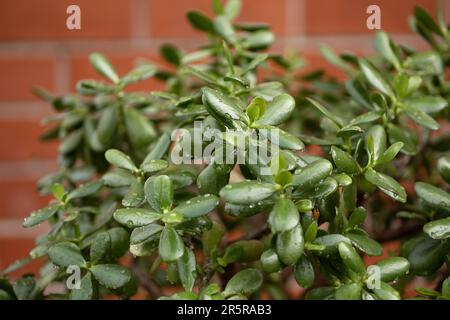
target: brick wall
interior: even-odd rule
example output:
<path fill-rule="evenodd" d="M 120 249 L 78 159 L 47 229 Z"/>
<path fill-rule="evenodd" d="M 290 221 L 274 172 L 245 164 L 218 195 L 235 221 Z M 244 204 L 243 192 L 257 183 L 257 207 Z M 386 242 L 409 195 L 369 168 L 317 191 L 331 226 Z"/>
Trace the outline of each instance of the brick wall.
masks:
<path fill-rule="evenodd" d="M 159 46 L 163 43 L 172 42 L 188 49 L 203 41 L 200 34 L 190 29 L 183 16 L 188 9 L 195 8 L 211 13 L 210 0 L 32 0 L 1 0 L 0 5 L 0 138 L 0 270 L 17 258 L 25 256 L 33 243 L 33 237 L 45 228 L 28 230 L 21 229 L 22 219 L 32 210 L 43 205 L 49 200 L 38 196 L 35 190 L 35 182 L 39 177 L 55 168 L 56 144 L 39 144 L 37 138 L 42 129 L 39 121 L 42 117 L 51 113 L 50 108 L 34 97 L 29 91 L 33 85 L 42 86 L 61 94 L 70 92 L 78 79 L 85 77 L 97 77 L 90 68 L 87 59 L 87 53 L 94 51 L 101 51 L 108 55 L 121 74 L 128 70 L 136 57 L 156 58 Z M 279 38 L 274 49 L 281 50 L 286 47 L 301 50 L 314 67 L 328 67 L 318 53 L 319 44 L 326 42 L 338 50 L 348 50 L 360 53 L 369 53 L 373 51 L 372 32 L 365 27 L 367 5 L 376 4 L 381 8 L 382 27 L 396 39 L 415 47 L 425 47 L 423 43 L 411 34 L 407 24 L 407 18 L 417 3 L 433 13 L 436 0 L 244 0 L 242 21 L 263 21 L 271 24 Z M 80 5 L 82 30 L 68 31 L 65 26 L 66 9 L 69 4 Z M 443 0 L 447 17 L 450 17 L 450 0 Z M 154 89 L 156 84 L 150 80 L 143 88 Z"/>

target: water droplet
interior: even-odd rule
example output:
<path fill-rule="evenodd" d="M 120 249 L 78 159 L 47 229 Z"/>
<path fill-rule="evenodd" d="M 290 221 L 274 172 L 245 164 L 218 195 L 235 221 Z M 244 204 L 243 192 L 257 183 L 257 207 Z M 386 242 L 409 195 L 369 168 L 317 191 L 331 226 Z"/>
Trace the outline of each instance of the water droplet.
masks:
<path fill-rule="evenodd" d="M 254 204 L 250 204 L 249 207 L 251 209 L 255 207 L 255 205 Z"/>
<path fill-rule="evenodd" d="M 189 200 L 185 203 L 187 204 L 191 204 L 191 200 Z"/>
<path fill-rule="evenodd" d="M 212 195 L 208 193 L 209 194 L 205 194 L 204 197 L 210 197 Z"/>

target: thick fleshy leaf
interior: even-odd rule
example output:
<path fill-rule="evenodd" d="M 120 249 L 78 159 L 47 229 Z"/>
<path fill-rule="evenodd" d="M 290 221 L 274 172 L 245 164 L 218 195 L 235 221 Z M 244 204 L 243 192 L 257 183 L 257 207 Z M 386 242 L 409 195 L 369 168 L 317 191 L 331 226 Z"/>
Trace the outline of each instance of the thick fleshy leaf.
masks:
<path fill-rule="evenodd" d="M 339 128 L 343 127 L 343 120 L 336 116 L 326 109 L 323 105 L 316 101 L 312 99 L 309 98 L 305 98 L 316 108 L 327 118 L 336 124 Z"/>
<path fill-rule="evenodd" d="M 154 222 L 162 217 L 160 213 L 155 212 L 148 209 L 140 208 L 122 208 L 124 209 L 119 209 L 114 212 L 114 219 L 121 224 L 130 228 L 138 227 L 150 224 Z"/>
<path fill-rule="evenodd" d="M 264 244 L 259 240 L 241 240 L 233 243 L 227 247 L 223 256 L 219 261 L 222 261 L 224 266 L 231 263 L 236 262 L 251 262 L 259 259 L 262 253 L 264 248 Z"/>
<path fill-rule="evenodd" d="M 98 264 L 98 263 L 106 258 L 111 248 L 111 238 L 109 233 L 107 232 L 99 232 L 92 243 L 90 250 L 90 259 L 93 264 Z"/>
<path fill-rule="evenodd" d="M 85 266 L 86 262 L 80 251 L 79 247 L 74 244 L 75 243 L 69 242 L 62 242 L 49 247 L 48 253 L 50 260 L 55 264 L 62 267 L 69 267 L 70 265 Z"/>
<path fill-rule="evenodd" d="M 207 16 L 200 12 L 196 11 L 189 11 L 187 14 L 188 21 L 190 22 L 193 27 L 199 30 L 209 32 L 213 32 L 213 26 L 212 22 Z"/>
<path fill-rule="evenodd" d="M 246 205 L 247 204 L 254 204 L 265 199 L 269 197 L 276 192 L 278 188 L 275 184 L 265 183 L 257 181 L 245 181 L 234 184 L 226 185 L 220 192 L 220 196 L 224 199 L 224 201 L 229 203 Z"/>
<path fill-rule="evenodd" d="M 116 131 L 119 120 L 119 111 L 117 105 L 109 105 L 101 114 L 98 124 L 96 134 L 97 139 L 102 145 L 107 147 L 111 145 L 113 141 L 114 135 Z"/>
<path fill-rule="evenodd" d="M 383 31 L 379 31 L 376 35 L 375 40 L 375 46 L 378 52 L 397 69 L 401 68 L 400 67 L 400 63 L 398 58 L 391 45 L 391 43 L 388 35 Z"/>
<path fill-rule="evenodd" d="M 78 198 L 82 198 L 93 194 L 100 190 L 100 189 L 103 185 L 103 181 L 101 180 L 100 180 L 88 183 L 81 185 L 76 189 L 70 192 L 67 196 L 67 201 Z"/>
<path fill-rule="evenodd" d="M 202 97 L 203 103 L 209 112 L 215 119 L 229 127 L 234 128 L 240 127 L 240 122 L 247 123 L 249 120 L 247 115 L 239 108 L 234 101 L 227 97 L 222 93 L 216 90 L 208 88 L 204 88 Z"/>
<path fill-rule="evenodd" d="M 145 195 L 147 200 L 152 207 L 152 208 L 160 212 L 165 210 L 169 210 L 172 206 L 173 200 L 173 189 L 172 180 L 168 176 L 164 175 L 158 176 L 153 176 L 148 179 L 145 183 L 144 188 Z"/>
<path fill-rule="evenodd" d="M 156 132 L 154 127 L 152 123 L 148 120 L 137 110 L 131 108 L 127 108 L 124 112 L 124 117 L 127 135 L 132 145 L 135 149 L 146 148 L 156 137 Z"/>
<path fill-rule="evenodd" d="M 280 197 L 276 202 L 269 216 L 268 222 L 270 226 L 273 233 L 283 232 L 289 230 L 293 228 L 298 224 L 300 217 L 299 213 L 294 203 L 290 198 Z"/>
<path fill-rule="evenodd" d="M 50 205 L 33 212 L 24 220 L 23 225 L 26 228 L 32 227 L 42 223 L 43 222 L 47 220 L 51 217 L 56 213 L 60 206 L 59 204 L 50 204 Z"/>
<path fill-rule="evenodd" d="M 362 72 L 369 83 L 377 89 L 387 95 L 394 98 L 394 94 L 391 88 L 384 78 L 383 78 L 378 70 L 366 60 L 360 59 L 359 61 L 358 59 L 359 66 Z"/>
<path fill-rule="evenodd" d="M 91 267 L 90 270 L 95 278 L 99 283 L 107 288 L 112 289 L 117 289 L 126 285 L 132 279 L 132 275 L 129 269 L 119 265 L 113 264 L 103 264 L 101 265 L 96 265 Z"/>
<path fill-rule="evenodd" d="M 162 260 L 168 262 L 176 261 L 178 259 L 183 255 L 185 248 L 183 241 L 174 228 L 169 226 L 165 226 L 162 231 L 159 244 L 159 253 Z"/>
<path fill-rule="evenodd" d="M 192 291 L 197 276 L 196 271 L 196 261 L 195 256 L 193 252 L 190 248 L 185 248 L 184 253 L 181 258 L 177 260 L 177 266 L 179 278 L 183 287 L 187 291 Z"/>
<path fill-rule="evenodd" d="M 367 254 L 370 256 L 378 256 L 382 254 L 383 250 L 383 248 L 379 243 L 372 239 L 367 236 L 357 233 L 349 232 L 344 235 L 350 240 L 354 247 Z"/>
<path fill-rule="evenodd" d="M 136 181 L 135 177 L 128 171 L 121 169 L 116 169 L 105 174 L 102 178 L 104 185 L 108 187 L 112 187 L 112 188 L 129 186 L 132 184 Z"/>
<path fill-rule="evenodd" d="M 130 171 L 134 171 L 138 169 L 137 168 L 134 163 L 129 156 L 125 154 L 121 151 L 116 149 L 111 149 L 107 151 L 106 150 L 105 156 L 106 160 L 113 165 L 119 168 L 125 169 Z"/>
<path fill-rule="evenodd" d="M 342 285 L 336 290 L 335 295 L 336 300 L 360 300 L 361 298 L 361 291 L 362 289 L 361 284 L 357 283 L 349 283 L 351 284 L 346 284 Z"/>
<path fill-rule="evenodd" d="M 259 118 L 258 123 L 265 125 L 269 125 L 276 126 L 283 123 L 288 120 L 295 107 L 295 101 L 292 96 L 287 94 L 283 94 L 276 97 L 268 103 L 267 108 L 264 114 Z"/>
<path fill-rule="evenodd" d="M 141 179 L 137 180 L 132 184 L 122 200 L 122 205 L 125 207 L 138 207 L 142 205 L 142 204 L 145 200 L 144 190 L 142 181 L 140 180 Z"/>
<path fill-rule="evenodd" d="M 113 82 L 116 83 L 120 80 L 116 72 L 106 57 L 99 53 L 92 53 L 90 56 L 90 61 L 93 67 L 102 75 Z"/>
<path fill-rule="evenodd" d="M 225 296 L 240 295 L 248 295 L 253 293 L 257 291 L 261 286 L 263 282 L 263 276 L 261 272 L 257 269 L 252 268 L 248 268 L 241 271 L 234 275 L 228 282 L 223 293 Z"/>
<path fill-rule="evenodd" d="M 154 75 L 156 74 L 157 70 L 153 65 L 146 63 L 148 64 L 143 64 L 139 65 L 133 69 L 123 77 L 119 80 L 119 85 L 124 87 L 134 83 L 148 79 Z"/>
<path fill-rule="evenodd" d="M 158 234 L 162 231 L 163 227 L 160 225 L 151 223 L 151 224 L 136 228 L 132 231 L 130 238 L 130 243 L 133 245 L 141 243 Z"/>
<path fill-rule="evenodd" d="M 80 282 L 80 288 L 78 289 L 72 289 L 70 293 L 70 299 L 73 300 L 92 300 L 94 296 L 94 289 L 92 281 L 92 275 L 89 271 L 83 277 Z"/>
<path fill-rule="evenodd" d="M 365 139 L 366 148 L 370 155 L 373 161 L 375 161 L 385 152 L 387 143 L 385 129 L 380 125 L 374 125 L 366 132 Z"/>
<path fill-rule="evenodd" d="M 360 275 L 366 274 L 365 273 L 365 266 L 362 260 L 356 251 L 350 244 L 344 242 L 340 242 L 338 246 L 339 253 L 344 264 L 351 270 L 355 272 Z"/>
<path fill-rule="evenodd" d="M 448 102 L 443 98 L 439 96 L 421 96 L 417 97 L 413 97 L 406 100 L 403 103 L 407 106 L 411 107 L 412 109 L 419 110 L 426 113 L 433 113 L 438 112 L 442 110 L 448 106 Z"/>
<path fill-rule="evenodd" d="M 422 276 L 428 276 L 433 274 L 441 267 L 444 262 L 444 258 L 447 253 L 448 255 L 449 245 L 441 240 L 437 240 L 426 237 L 418 240 L 406 257 L 410 263 L 411 273 Z"/>
<path fill-rule="evenodd" d="M 377 172 L 369 167 L 365 172 L 364 176 L 366 180 L 375 185 L 382 191 L 389 196 L 395 200 L 402 202 L 406 202 L 406 198 L 407 196 L 405 190 L 397 181 L 390 177 L 384 174 Z"/>
<path fill-rule="evenodd" d="M 380 288 L 376 288 L 373 290 L 377 298 L 383 300 L 400 300 L 400 295 L 394 288 L 387 284 L 383 282 L 380 283 Z"/>
<path fill-rule="evenodd" d="M 398 153 L 403 147 L 404 146 L 403 142 L 397 142 L 393 144 L 381 155 L 375 163 L 376 165 L 385 164 L 390 162 L 395 158 Z"/>
<path fill-rule="evenodd" d="M 419 125 L 431 130 L 438 130 L 439 128 L 439 124 L 430 116 L 426 113 L 417 108 L 412 106 L 413 105 L 406 105 L 404 109 L 406 113 L 413 121 Z"/>
<path fill-rule="evenodd" d="M 214 18 L 213 23 L 213 27 L 216 33 L 229 43 L 233 44 L 236 40 L 236 36 L 233 27 L 228 18 L 224 17 L 226 16 L 219 15 Z"/>
<path fill-rule="evenodd" d="M 415 155 L 417 152 L 417 138 L 413 135 L 411 131 L 406 128 L 401 128 L 398 126 L 392 124 L 388 124 L 388 134 L 390 143 L 393 144 L 397 142 L 402 142 L 404 145 L 401 150 L 402 153 L 409 155 Z"/>
<path fill-rule="evenodd" d="M 360 168 L 358 164 L 353 158 L 351 155 L 339 148 L 332 145 L 331 150 L 331 154 L 334 162 L 339 170 L 349 174 L 352 174 L 360 172 Z"/>
<path fill-rule="evenodd" d="M 450 237 L 450 217 L 440 219 L 429 222 L 425 224 L 423 228 L 424 232 L 434 239 L 446 239 Z"/>
<path fill-rule="evenodd" d="M 280 260 L 286 265 L 290 265 L 296 263 L 298 259 L 302 256 L 304 249 L 304 241 L 302 228 L 300 223 L 292 229 L 277 234 L 276 239 L 276 250 Z"/>
<path fill-rule="evenodd" d="M 448 156 L 444 156 L 440 158 L 439 157 L 437 164 L 437 169 L 442 178 L 448 183 L 450 184 L 450 157 Z"/>
<path fill-rule="evenodd" d="M 332 171 L 333 167 L 329 161 L 324 159 L 319 160 L 315 161 L 305 167 L 301 169 L 300 173 L 294 174 L 292 184 L 299 190 L 308 190 L 314 188 L 321 181 L 330 175 Z"/>
<path fill-rule="evenodd" d="M 179 205 L 173 209 L 173 211 L 181 214 L 185 217 L 189 218 L 193 218 L 208 214 L 219 204 L 219 198 L 213 195 L 206 194 L 204 195 L 195 197 Z"/>
<path fill-rule="evenodd" d="M 297 262 L 294 267 L 294 276 L 296 281 L 301 287 L 306 289 L 310 287 L 314 284 L 315 276 L 314 268 L 306 255 L 303 255 Z"/>
<path fill-rule="evenodd" d="M 409 270 L 410 264 L 408 260 L 402 257 L 391 257 L 380 261 L 376 264 L 380 269 L 381 281 L 389 282 L 393 281 L 399 277 L 403 276 L 407 274 Z"/>
<path fill-rule="evenodd" d="M 418 196 L 429 206 L 437 209 L 441 208 L 443 209 L 450 210 L 450 194 L 439 188 L 429 184 L 422 182 L 417 182 L 415 185 L 415 190 Z"/>
<path fill-rule="evenodd" d="M 282 267 L 277 254 L 274 249 L 268 249 L 262 253 L 261 257 L 260 257 L 263 270 L 267 273 L 271 273 L 278 272 L 281 268 Z"/>

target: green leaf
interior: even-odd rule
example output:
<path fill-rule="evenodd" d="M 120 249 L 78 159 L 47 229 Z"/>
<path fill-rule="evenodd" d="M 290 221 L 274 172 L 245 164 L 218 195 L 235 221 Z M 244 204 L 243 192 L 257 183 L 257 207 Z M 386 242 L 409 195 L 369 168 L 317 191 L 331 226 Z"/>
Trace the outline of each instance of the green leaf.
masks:
<path fill-rule="evenodd" d="M 305 167 L 301 169 L 300 173 L 294 174 L 292 185 L 298 190 L 309 190 L 317 186 L 318 183 L 330 175 L 332 171 L 333 167 L 329 161 L 324 159 L 320 159 L 309 164 Z"/>
<path fill-rule="evenodd" d="M 250 50 L 256 51 L 257 50 L 261 50 L 266 48 L 272 44 L 273 44 L 275 40 L 275 36 L 271 31 L 267 30 L 257 30 L 257 31 L 250 32 L 252 33 L 246 35 L 246 36 L 243 40 L 242 46 Z M 235 27 L 237 28 L 236 24 Z"/>
<path fill-rule="evenodd" d="M 168 262 L 175 261 L 183 255 L 185 248 L 183 241 L 173 227 L 167 226 L 162 230 L 159 245 L 159 253 L 162 260 Z"/>
<path fill-rule="evenodd" d="M 305 232 L 305 242 L 313 242 L 315 239 L 316 238 L 318 229 L 318 225 L 316 221 L 313 221 L 307 228 Z"/>
<path fill-rule="evenodd" d="M 143 185 L 140 179 L 139 180 L 135 180 L 133 184 L 132 184 L 122 200 L 122 205 L 126 207 L 139 207 L 145 200 Z"/>
<path fill-rule="evenodd" d="M 387 143 L 386 138 L 386 134 L 384 128 L 380 125 L 374 125 L 367 130 L 365 137 L 366 148 L 371 157 L 374 162 L 385 152 Z"/>
<path fill-rule="evenodd" d="M 213 89 L 207 88 L 203 88 L 202 100 L 209 113 L 217 120 L 222 123 L 231 128 L 240 128 L 240 122 L 248 123 L 249 120 L 247 115 L 236 105 L 234 101 L 226 96 L 220 92 Z"/>
<path fill-rule="evenodd" d="M 394 97 L 394 94 L 391 88 L 384 78 L 383 78 L 378 70 L 366 60 L 362 59 L 360 59 L 359 61 L 358 59 L 359 66 L 362 72 L 369 83 L 374 87 L 383 93 L 390 97 Z"/>
<path fill-rule="evenodd" d="M 248 106 L 246 110 L 246 112 L 250 120 L 250 122 L 253 122 L 260 118 L 265 112 L 266 108 L 266 101 L 263 99 L 259 97 L 255 97 L 252 101 Z"/>
<path fill-rule="evenodd" d="M 292 229 L 279 233 L 276 237 L 276 250 L 280 261 L 287 265 L 295 264 L 302 255 L 304 250 L 304 241 L 302 228 L 300 223 Z"/>
<path fill-rule="evenodd" d="M 354 228 L 358 226 L 364 222 L 367 216 L 367 213 L 364 207 L 359 207 L 355 209 L 354 209 L 351 214 L 348 222 L 348 227 L 350 228 Z"/>
<path fill-rule="evenodd" d="M 435 113 L 440 111 L 444 109 L 448 106 L 448 102 L 443 98 L 439 96 L 420 96 L 418 97 L 412 97 L 402 102 L 406 105 L 410 107 L 414 110 L 419 110 L 426 113 Z"/>
<path fill-rule="evenodd" d="M 350 240 L 346 237 L 340 234 L 330 234 L 322 236 L 316 238 L 313 243 L 324 247 L 324 249 L 320 251 L 318 251 L 318 254 L 325 257 L 329 257 L 333 256 L 338 253 L 338 247 L 339 243 L 343 242 L 350 243 Z"/>
<path fill-rule="evenodd" d="M 376 33 L 375 42 L 375 46 L 378 52 L 397 69 L 401 68 L 400 67 L 400 63 L 399 60 L 392 47 L 391 42 L 388 35 L 383 31 L 380 31 Z"/>
<path fill-rule="evenodd" d="M 277 254 L 274 249 L 269 249 L 265 251 L 264 251 L 260 257 L 263 270 L 267 273 L 273 273 L 278 272 L 281 268 L 282 267 Z"/>
<path fill-rule="evenodd" d="M 119 84 L 120 86 L 124 87 L 134 83 L 148 79 L 154 75 L 156 74 L 157 69 L 153 65 L 146 63 L 147 64 L 142 64 L 138 66 L 133 69 L 123 77 L 120 79 Z"/>
<path fill-rule="evenodd" d="M 370 256 L 378 256 L 382 254 L 383 250 L 383 248 L 379 243 L 372 239 L 367 236 L 356 233 L 349 232 L 344 235 L 350 240 L 354 247 L 367 254 Z"/>
<path fill-rule="evenodd" d="M 99 283 L 107 288 L 112 289 L 117 289 L 124 286 L 132 279 L 132 275 L 129 269 L 119 265 L 113 264 L 103 264 L 101 265 L 96 265 L 91 267 L 90 270 L 95 278 Z"/>
<path fill-rule="evenodd" d="M 297 137 L 285 131 L 273 126 L 265 126 L 258 131 L 262 136 L 270 140 L 274 144 L 276 144 L 283 149 L 298 150 L 304 150 L 304 143 Z"/>
<path fill-rule="evenodd" d="M 258 240 L 241 240 L 233 243 L 227 247 L 223 256 L 220 260 L 222 261 L 224 266 L 231 263 L 236 262 L 251 262 L 259 259 L 263 251 L 264 247 L 263 243 Z"/>
<path fill-rule="evenodd" d="M 340 242 L 338 246 L 339 253 L 341 257 L 342 260 L 347 267 L 348 268 L 353 271 L 360 275 L 364 275 L 365 273 L 365 266 L 362 260 L 356 251 L 350 244 L 344 242 Z"/>
<path fill-rule="evenodd" d="M 143 162 L 140 167 L 141 170 L 146 173 L 151 173 L 162 170 L 168 167 L 168 162 L 164 160 L 155 160 L 151 159 L 153 160 L 148 160 Z"/>
<path fill-rule="evenodd" d="M 231 169 L 231 166 L 227 165 L 223 165 L 214 163 L 211 163 L 198 175 L 197 180 L 197 186 L 201 194 L 209 193 L 213 194 L 218 195 L 220 191 L 228 182 Z"/>
<path fill-rule="evenodd" d="M 412 249 L 407 256 L 407 258 L 410 263 L 410 267 L 413 274 L 421 276 L 429 276 L 433 274 L 441 267 L 444 262 L 444 258 L 446 254 L 448 254 L 449 247 L 446 243 L 441 240 L 437 240 L 426 237 L 421 239 Z"/>
<path fill-rule="evenodd" d="M 124 117 L 127 135 L 132 145 L 136 149 L 145 148 L 154 140 L 156 136 L 156 132 L 152 123 L 149 121 L 137 110 L 129 108 L 126 108 L 124 112 Z"/>
<path fill-rule="evenodd" d="M 442 31 L 438 26 L 430 15 L 424 10 L 421 7 L 417 6 L 414 9 L 414 15 L 418 22 L 420 23 L 428 29 L 433 32 L 441 36 L 445 36 L 444 35 Z"/>
<path fill-rule="evenodd" d="M 419 125 L 431 130 L 437 130 L 439 129 L 439 125 L 434 119 L 424 112 L 410 105 L 405 105 L 404 109 L 406 113 L 413 121 Z"/>
<path fill-rule="evenodd" d="M 81 185 L 76 189 L 70 192 L 67 196 L 67 201 L 78 198 L 82 198 L 93 194 L 100 190 L 103 185 L 103 181 L 102 180 L 98 180 L 98 181 L 91 182 L 83 185 Z"/>
<path fill-rule="evenodd" d="M 375 294 L 376 297 L 381 300 L 400 300 L 400 294 L 393 288 L 389 285 L 383 282 L 380 283 L 380 288 L 376 288 L 373 290 Z"/>
<path fill-rule="evenodd" d="M 393 144 L 397 142 L 402 142 L 404 145 L 401 152 L 408 155 L 415 155 L 417 152 L 417 140 L 411 131 L 406 128 L 401 128 L 397 126 L 392 124 L 388 124 L 388 134 L 390 143 Z"/>
<path fill-rule="evenodd" d="M 125 226 L 132 228 L 138 227 L 150 224 L 161 218 L 161 214 L 152 211 L 147 209 L 141 208 L 122 208 L 124 209 L 119 209 L 115 211 L 113 215 L 115 220 L 119 223 Z"/>
<path fill-rule="evenodd" d="M 219 200 L 216 196 L 207 194 L 206 195 L 198 196 L 191 199 L 177 206 L 173 211 L 181 214 L 185 217 L 189 218 L 193 218 L 208 214 L 219 204 Z"/>
<path fill-rule="evenodd" d="M 445 218 L 432 221 L 424 225 L 423 229 L 425 233 L 429 235 L 431 238 L 436 239 L 446 239 L 450 237 L 450 217 Z"/>
<path fill-rule="evenodd" d="M 241 9 L 241 4 L 242 6 L 241 0 L 228 0 L 226 4 L 223 9 L 223 13 L 229 20 L 233 20 L 237 17 L 239 16 Z"/>
<path fill-rule="evenodd" d="M 331 150 L 331 154 L 334 162 L 339 170 L 348 174 L 350 174 L 359 173 L 361 169 L 358 164 L 353 158 L 351 155 L 339 148 L 332 145 Z"/>
<path fill-rule="evenodd" d="M 196 261 L 194 253 L 190 248 L 185 248 L 184 253 L 181 258 L 177 260 L 177 265 L 178 273 L 179 277 L 184 289 L 191 292 L 195 283 L 196 277 Z"/>
<path fill-rule="evenodd" d="M 321 45 L 320 47 L 320 51 L 327 61 L 336 66 L 344 71 L 348 74 L 353 74 L 354 70 L 350 67 L 350 65 L 346 63 L 343 59 L 336 54 L 333 49 L 326 45 Z"/>
<path fill-rule="evenodd" d="M 362 289 L 361 284 L 357 283 L 349 283 L 351 284 L 346 284 L 342 285 L 336 290 L 335 295 L 336 300 L 360 300 L 361 298 Z"/>
<path fill-rule="evenodd" d="M 32 227 L 38 225 L 47 220 L 51 217 L 57 212 L 61 205 L 57 204 L 51 204 L 47 206 L 31 213 L 30 216 L 25 219 L 23 223 L 23 227 L 27 228 Z"/>
<path fill-rule="evenodd" d="M 48 253 L 50 260 L 55 264 L 62 267 L 68 267 L 71 265 L 75 265 L 83 267 L 87 264 L 79 249 L 74 243 L 70 242 L 62 242 L 49 247 Z"/>
<path fill-rule="evenodd" d="M 283 197 L 280 197 L 276 202 L 269 216 L 268 221 L 269 224 L 273 233 L 283 232 L 291 229 L 295 227 L 299 222 L 299 213 L 295 205 L 291 199 Z"/>
<path fill-rule="evenodd" d="M 12 286 L 13 286 L 14 293 L 16 296 L 18 300 L 33 300 L 37 298 L 40 294 L 40 289 L 38 284 L 34 278 L 32 276 L 28 275 L 21 278 L 20 278 L 14 282 Z"/>
<path fill-rule="evenodd" d="M 388 282 L 394 281 L 399 277 L 403 276 L 407 274 L 409 270 L 410 264 L 408 260 L 402 257 L 389 257 L 391 258 L 384 259 L 376 263 L 376 264 L 380 269 L 381 281 Z"/>
<path fill-rule="evenodd" d="M 52 193 L 54 197 L 60 201 L 64 201 L 64 200 L 66 193 L 66 192 L 63 185 L 59 183 L 56 183 L 52 185 Z"/>
<path fill-rule="evenodd" d="M 97 234 L 92 243 L 90 250 L 90 258 L 92 263 L 95 264 L 99 263 L 101 261 L 105 260 L 105 259 L 111 248 L 111 238 L 108 232 L 102 232 Z"/>
<path fill-rule="evenodd" d="M 441 189 L 426 183 L 420 182 L 415 183 L 415 190 L 418 196 L 428 205 L 433 208 L 439 209 L 440 208 L 450 210 L 450 194 Z"/>
<path fill-rule="evenodd" d="M 159 212 L 166 210 L 170 210 L 172 206 L 174 196 L 173 193 L 173 189 L 172 180 L 166 175 L 162 175 L 158 176 L 153 176 L 148 179 L 145 183 L 144 188 L 145 195 L 147 200 L 152 207 L 154 209 Z"/>
<path fill-rule="evenodd" d="M 395 200 L 402 202 L 406 202 L 406 198 L 407 196 L 405 190 L 397 181 L 390 177 L 381 173 L 375 171 L 369 167 L 364 174 L 365 179 L 371 183 L 375 185 L 382 191 L 389 196 Z"/>
<path fill-rule="evenodd" d="M 438 159 L 437 165 L 437 169 L 442 178 L 448 183 L 450 184 L 450 157 L 446 156 L 443 156 Z"/>
<path fill-rule="evenodd" d="M 236 36 L 232 25 L 229 20 L 225 16 L 219 15 L 214 18 L 213 23 L 213 27 L 216 33 L 226 41 L 231 44 L 233 44 L 236 40 Z"/>
<path fill-rule="evenodd" d="M 90 56 L 90 61 L 91 65 L 95 68 L 95 70 L 105 77 L 110 80 L 114 83 L 116 83 L 120 80 L 116 72 L 109 61 L 108 61 L 106 57 L 99 53 L 92 53 Z"/>
<path fill-rule="evenodd" d="M 105 156 L 106 160 L 111 164 L 119 168 L 125 169 L 133 172 L 137 170 L 137 168 L 129 156 L 125 154 L 121 151 L 116 149 L 108 149 L 110 150 L 106 151 Z"/>
<path fill-rule="evenodd" d="M 404 146 L 403 142 L 397 142 L 393 144 L 375 161 L 375 165 L 385 164 L 390 162 L 395 158 L 398 153 L 403 147 Z"/>
<path fill-rule="evenodd" d="M 253 204 L 257 202 L 265 199 L 269 197 L 276 192 L 278 188 L 275 184 L 265 183 L 257 181 L 244 181 L 234 184 L 230 184 L 226 186 L 220 191 L 220 195 L 225 202 L 229 202 L 235 204 Z"/>
<path fill-rule="evenodd" d="M 163 227 L 162 226 L 157 224 L 151 223 L 152 224 L 145 225 L 134 229 L 131 234 L 130 239 L 130 243 L 133 245 L 141 243 L 158 234 L 162 231 Z"/>
<path fill-rule="evenodd" d="M 301 287 L 306 289 L 311 287 L 314 283 L 315 277 L 314 269 L 311 263 L 306 255 L 302 255 L 302 256 L 297 262 L 294 267 L 294 276 L 296 281 Z"/>
<path fill-rule="evenodd" d="M 168 62 L 178 67 L 181 63 L 181 54 L 178 49 L 174 46 L 170 44 L 164 44 L 164 45 L 160 47 L 160 52 L 163 58 Z"/>
<path fill-rule="evenodd" d="M 73 300 L 92 300 L 94 296 L 94 290 L 92 280 L 92 275 L 89 271 L 83 277 L 80 282 L 80 288 L 78 289 L 72 289 L 70 293 L 70 299 Z"/>
<path fill-rule="evenodd" d="M 315 107 L 327 118 L 333 122 L 340 128 L 342 128 L 344 124 L 343 123 L 342 119 L 341 119 L 334 115 L 326 109 L 323 105 L 316 101 L 312 99 L 307 97 L 306 100 L 307 100 Z"/>
<path fill-rule="evenodd" d="M 188 11 L 187 16 L 188 20 L 194 28 L 203 31 L 209 32 L 213 32 L 213 25 L 211 21 L 207 16 L 200 12 L 196 11 Z"/>
<path fill-rule="evenodd" d="M 217 223 L 219 222 L 213 221 L 210 229 L 203 232 L 201 238 L 203 250 L 206 256 L 211 256 L 212 252 L 216 250 L 220 243 L 225 233 L 225 229 L 222 224 Z"/>
<path fill-rule="evenodd" d="M 147 163 L 152 160 L 158 160 L 162 158 L 169 148 L 171 141 L 170 135 L 166 133 L 163 133 L 160 138 L 152 145 L 151 150 L 147 155 L 144 160 L 142 164 Z"/>
<path fill-rule="evenodd" d="M 260 117 L 257 122 L 259 124 L 276 126 L 281 124 L 287 121 L 291 115 L 295 107 L 295 101 L 293 97 L 287 94 L 281 94 L 283 95 L 276 96 L 273 100 L 268 103 L 265 113 L 260 114 Z"/>
<path fill-rule="evenodd" d="M 253 268 L 249 268 L 241 271 L 234 275 L 228 282 L 223 293 L 225 296 L 240 295 L 249 295 L 257 291 L 261 286 L 263 282 L 263 277 L 262 273 L 258 270 Z"/>

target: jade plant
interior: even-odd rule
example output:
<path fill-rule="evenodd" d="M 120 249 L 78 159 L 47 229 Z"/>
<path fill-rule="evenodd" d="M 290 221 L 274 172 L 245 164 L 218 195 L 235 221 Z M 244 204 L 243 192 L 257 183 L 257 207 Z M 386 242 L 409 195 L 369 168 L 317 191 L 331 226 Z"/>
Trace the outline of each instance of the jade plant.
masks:
<path fill-rule="evenodd" d="M 383 30 L 375 34 L 376 56 L 361 57 L 348 53 L 339 55 L 326 45 L 321 48 L 326 59 L 345 73 L 345 80 L 334 79 L 321 70 L 305 74 L 298 53 L 275 54 L 268 50 L 276 38 L 266 23 L 237 23 L 241 1 L 231 0 L 225 4 L 213 0 L 214 18 L 194 10 L 186 13 L 191 26 L 207 35 L 209 41 L 196 51 L 186 52 L 169 44 L 161 47 L 161 55 L 171 67 L 162 67 L 144 60 L 127 74 L 119 75 L 106 57 L 99 53 L 90 54 L 90 63 L 105 80 L 79 80 L 76 94 L 59 97 L 39 88 L 34 92 L 53 105 L 57 115 L 45 119 L 50 128 L 43 140 L 59 139 L 58 171 L 42 178 L 37 185 L 42 194 L 54 196 L 49 204 L 26 217 L 23 224 L 26 229 L 44 223 L 50 225 L 48 232 L 38 237 L 28 257 L 6 268 L 0 281 L 0 297 L 7 299 L 101 299 L 114 295 L 126 300 L 137 296 L 154 299 L 238 299 L 257 298 L 288 299 L 293 295 L 287 281 L 295 281 L 304 299 L 393 299 L 409 298 L 450 299 L 450 193 L 450 157 L 449 106 L 450 28 L 438 10 L 436 20 L 419 7 L 411 18 L 411 27 L 432 46 L 423 53 L 394 42 Z M 152 77 L 166 83 L 165 91 L 134 92 L 127 89 L 129 85 Z M 43 262 L 39 274 L 26 274 L 16 280 L 7 276 L 34 259 Z M 417 277 L 426 277 L 428 285 L 425 289 L 417 284 Z M 386 241 L 398 245 L 397 251 L 384 248 Z"/>

